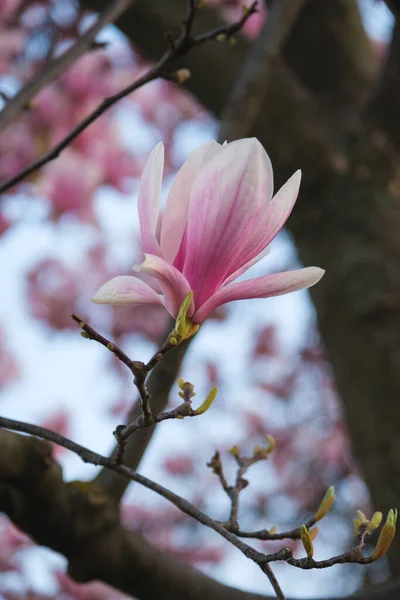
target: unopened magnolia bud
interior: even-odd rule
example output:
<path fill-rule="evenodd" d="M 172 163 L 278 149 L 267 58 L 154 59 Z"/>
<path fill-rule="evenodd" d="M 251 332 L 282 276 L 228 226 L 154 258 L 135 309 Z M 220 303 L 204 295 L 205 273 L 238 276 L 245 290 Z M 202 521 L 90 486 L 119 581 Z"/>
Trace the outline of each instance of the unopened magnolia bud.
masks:
<path fill-rule="evenodd" d="M 382 512 L 376 511 L 378 512 L 375 512 L 372 518 L 371 518 L 369 527 L 370 531 L 372 531 L 380 526 L 383 516 Z"/>
<path fill-rule="evenodd" d="M 238 457 L 240 452 L 239 447 L 236 445 L 234 445 L 229 451 L 233 456 Z"/>
<path fill-rule="evenodd" d="M 176 321 L 174 330 L 171 333 L 168 340 L 172 345 L 178 345 L 178 344 L 194 335 L 199 330 L 199 325 L 193 323 L 187 315 L 187 313 L 193 301 L 193 291 L 190 291 L 182 302 Z"/>
<path fill-rule="evenodd" d="M 397 521 L 398 512 L 397 509 L 390 509 L 388 513 L 387 519 L 387 523 L 394 526 L 396 525 Z"/>
<path fill-rule="evenodd" d="M 335 499 L 335 493 L 334 486 L 330 486 L 327 491 L 317 511 L 314 516 L 314 519 L 316 522 L 322 519 L 328 512 Z"/>
<path fill-rule="evenodd" d="M 382 529 L 375 548 L 371 556 L 372 560 L 377 560 L 382 557 L 386 554 L 391 544 L 395 534 L 395 525 L 388 525 L 386 522 Z"/>
<path fill-rule="evenodd" d="M 301 530 L 301 540 L 304 548 L 307 554 L 308 559 L 313 557 L 314 550 L 311 537 L 305 525 L 302 525 Z"/>
<path fill-rule="evenodd" d="M 253 450 L 253 458 L 256 459 L 264 459 L 268 458 L 269 454 L 274 450 L 275 446 L 275 442 L 272 436 L 268 436 L 269 445 L 268 447 L 260 446 L 255 446 Z"/>
<path fill-rule="evenodd" d="M 191 73 L 189 69 L 183 68 L 178 70 L 174 73 L 175 77 L 175 82 L 181 84 L 183 83 L 191 77 Z"/>
<path fill-rule="evenodd" d="M 213 387 L 202 404 L 195 412 L 196 415 L 204 414 L 211 406 L 212 405 L 214 401 L 218 391 L 218 387 Z"/>

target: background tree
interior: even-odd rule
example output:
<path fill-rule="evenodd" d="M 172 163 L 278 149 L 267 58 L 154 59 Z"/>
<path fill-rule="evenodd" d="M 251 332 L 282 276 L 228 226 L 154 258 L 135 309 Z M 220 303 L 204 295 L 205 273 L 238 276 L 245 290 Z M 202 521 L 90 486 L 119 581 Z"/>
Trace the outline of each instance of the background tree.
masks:
<path fill-rule="evenodd" d="M 356 467 L 346 451 L 340 414 L 330 421 L 331 447 L 326 440 L 302 450 L 308 462 L 307 475 L 316 473 L 320 491 L 338 478 L 350 479 L 359 470 L 369 490 L 373 507 L 386 511 L 399 503 L 397 450 L 399 371 L 399 240 L 396 107 L 398 90 L 398 28 L 395 23 L 390 46 L 380 58 L 364 30 L 358 6 L 351 0 L 312 0 L 300 3 L 268 2 L 271 13 L 256 39 L 258 26 L 237 37 L 237 44 L 203 44 L 172 64 L 170 74 L 185 66 L 192 74 L 186 85 L 204 107 L 223 121 L 221 135 L 230 139 L 255 134 L 269 150 L 278 186 L 299 166 L 304 172 L 302 199 L 288 224 L 303 264 L 318 263 L 328 271 L 324 281 L 312 291 L 319 328 L 343 405 Z M 44 446 L 3 433 L 1 439 L 7 446 L 7 464 L 2 467 L 2 508 L 14 521 L 38 541 L 66 554 L 72 576 L 80 581 L 98 577 L 138 597 L 177 596 L 252 597 L 222 587 L 189 568 L 184 574 L 175 560 L 135 537 L 118 538 L 119 550 L 111 554 L 118 544 L 99 544 L 99 538 L 118 520 L 115 506 L 125 491 L 126 481 L 103 470 L 88 489 L 68 486 L 81 515 L 96 514 L 99 531 L 90 528 L 90 549 L 82 544 L 82 531 L 65 520 L 65 531 L 48 524 L 59 523 L 66 488 L 60 485 L 60 502 L 53 496 L 60 477 Z M 49 87 L 45 87 L 57 74 L 35 76 L 40 85 L 9 100 L 6 95 L 1 139 L 0 175 L 6 180 L 60 140 L 80 118 L 107 96 L 132 83 L 132 71 L 142 74 L 143 60 L 122 50 L 114 57 L 110 51 L 93 50 Z M 98 218 L 87 198 L 100 184 L 121 185 L 125 175 L 140 174 L 142 163 L 119 145 L 114 114 L 97 121 L 74 141 L 59 159 L 34 176 L 34 187 L 24 187 L 19 212 L 11 193 L 4 198 L 3 231 L 8 232 L 26 211 L 29 194 L 40 192 L 51 199 L 46 216 L 60 225 L 70 213 L 96 227 Z M 12 3 L 3 6 L 5 47 L 3 73 L 30 82 L 33 73 L 52 60 L 63 40 L 80 40 L 81 15 L 72 4 L 70 16 L 49 10 L 35 13 L 36 7 Z M 71 269 L 49 258 L 29 273 L 28 292 L 33 313 L 60 329 L 72 326 L 66 318 L 75 302 L 119 269 L 109 261 L 102 244 L 91 244 L 85 266 Z M 164 32 L 175 31 L 185 9 L 179 0 L 164 5 L 152 0 L 139 0 L 120 15 L 117 25 L 147 59 L 158 60 L 165 50 Z M 131 99 L 139 105 L 142 117 L 163 130 L 163 137 L 171 141 L 170 170 L 175 168 L 172 149 L 176 126 L 185 118 L 205 119 L 198 108 L 164 80 L 142 89 Z M 311 389 L 330 375 L 315 345 L 308 339 L 283 382 L 261 382 L 268 394 L 296 397 L 296 384 L 310 372 Z M 137 311 L 110 316 L 110 331 L 117 342 L 127 334 L 127 321 L 134 332 L 144 330 L 151 340 L 159 339 L 166 324 L 163 314 L 152 315 L 152 331 L 142 325 L 151 321 Z M 164 408 L 183 353 L 168 354 L 152 378 L 151 389 L 159 411 Z M 253 413 L 247 417 L 255 438 L 269 433 L 298 453 L 292 430 L 280 437 L 262 417 Z M 133 437 L 125 455 L 128 465 L 136 469 L 153 431 L 147 428 Z M 254 348 L 255 357 L 282 359 L 282 353 L 274 348 L 274 331 L 268 328 L 258 335 Z M 194 30 L 211 32 L 224 25 L 219 10 L 209 8 L 198 13 Z M 316 492 L 306 498 L 292 481 L 281 474 L 282 484 L 298 502 L 296 509 L 310 510 L 318 504 Z M 47 506 L 41 468 L 50 462 L 51 499 Z M 370 597 L 382 598 L 397 597 L 397 586 L 391 592 L 378 587 Z M 389 556 L 391 573 L 398 574 L 398 552 L 395 545 Z M 158 99 L 161 89 L 169 110 L 159 111 L 149 99 Z M 5 352 L 4 378 L 15 372 L 12 360 Z M 83 8 L 101 10 L 106 3 L 84 1 Z M 206 363 L 210 380 L 218 376 L 213 363 Z M 181 461 L 169 463 L 166 470 L 183 469 Z M 396 18 L 399 9 L 395 1 L 387 3 Z M 316 457 L 326 454 L 319 471 L 315 468 Z M 332 390 L 327 386 L 325 402 L 332 402 Z M 8 455 L 15 445 L 11 474 Z M 224 18 L 234 11 L 235 5 L 226 7 Z M 11 546 L 20 544 L 19 537 L 11 539 Z M 334 468 L 326 469 L 329 454 Z M 87 37 L 81 52 L 91 46 Z M 290 453 L 284 466 L 290 471 Z M 298 425 L 300 439 L 306 431 Z M 78 300 L 86 312 L 87 302 Z M 121 547 L 127 560 L 121 562 Z M 3 79 L 12 88 L 13 80 Z"/>

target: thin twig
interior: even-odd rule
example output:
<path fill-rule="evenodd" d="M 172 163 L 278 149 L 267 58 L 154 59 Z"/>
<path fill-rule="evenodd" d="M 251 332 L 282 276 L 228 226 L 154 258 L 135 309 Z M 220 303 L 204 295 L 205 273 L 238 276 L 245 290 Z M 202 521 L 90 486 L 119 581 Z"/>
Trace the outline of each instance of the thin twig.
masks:
<path fill-rule="evenodd" d="M 293 539 L 291 540 L 301 539 L 301 527 L 297 527 L 293 529 L 279 533 L 271 533 L 266 529 L 255 531 L 250 531 L 248 532 L 240 530 L 236 531 L 235 532 L 238 537 L 253 539 L 257 539 L 265 541 L 281 541 L 287 539 Z M 313 517 L 304 523 L 308 530 L 312 528 L 316 524 L 316 520 Z"/>
<path fill-rule="evenodd" d="M 116 0 L 104 8 L 99 15 L 95 23 L 67 50 L 44 67 L 44 69 L 23 86 L 17 94 L 7 101 L 6 105 L 0 113 L 0 131 L 4 130 L 11 122 L 29 103 L 32 98 L 43 88 L 55 80 L 82 55 L 88 50 L 92 48 L 97 34 L 108 24 L 115 22 L 127 9 L 132 4 L 132 0 Z"/>
<path fill-rule="evenodd" d="M 140 370 L 142 363 L 136 361 L 132 361 L 118 346 L 100 334 L 93 328 L 76 315 L 72 313 L 71 317 L 81 328 L 86 335 L 84 335 L 85 338 L 93 340 L 101 344 L 111 352 L 132 371 L 135 376 L 136 370 Z"/>
<path fill-rule="evenodd" d="M 154 358 L 150 360 L 150 368 L 142 362 L 132 360 L 115 344 L 100 334 L 76 315 L 72 314 L 71 316 L 74 321 L 77 322 L 83 331 L 82 335 L 88 339 L 98 342 L 110 351 L 122 362 L 129 368 L 133 375 L 135 384 L 139 393 L 141 405 L 141 426 L 148 426 L 154 424 L 154 419 L 151 408 L 151 397 L 146 385 L 146 379 L 150 371 L 157 363 L 159 359 Z M 163 347 L 163 353 L 159 352 L 154 355 L 162 357 L 169 349 L 174 346 L 166 344 Z"/>
<path fill-rule="evenodd" d="M 78 124 L 57 144 L 40 158 L 11 178 L 0 186 L 0 193 L 3 193 L 36 171 L 47 163 L 58 157 L 63 150 L 91 124 L 110 108 L 120 100 L 144 85 L 160 77 L 167 75 L 172 63 L 186 54 L 194 47 L 207 41 L 215 39 L 223 33 L 228 37 L 241 28 L 251 15 L 256 11 L 257 1 L 255 1 L 237 23 L 218 28 L 212 31 L 204 33 L 192 38 L 186 35 L 186 26 L 184 25 L 180 36 L 173 44 L 169 44 L 168 49 L 160 60 L 141 77 L 131 84 L 115 94 L 105 99 L 88 115 Z"/>
<path fill-rule="evenodd" d="M 119 426 L 113 432 L 118 444 L 111 457 L 117 464 L 121 464 L 127 441 L 136 431 L 163 421 L 173 419 L 198 416 L 198 412 L 192 408 L 191 400 L 194 395 L 194 388 L 192 384 L 186 383 L 182 392 L 183 402 L 177 407 L 169 411 L 163 411 L 157 414 L 153 414 L 151 403 L 152 399 L 148 389 L 146 381 L 149 374 L 166 353 L 177 346 L 170 343 L 168 339 L 146 364 L 140 361 L 132 361 L 121 348 L 100 334 L 92 327 L 83 321 L 79 316 L 72 314 L 72 318 L 81 328 L 83 337 L 98 342 L 113 354 L 130 369 L 133 375 L 133 380 L 139 393 L 141 413 L 133 422 Z"/>
<path fill-rule="evenodd" d="M 245 556 L 254 561 L 267 575 L 269 570 L 265 567 L 270 562 L 285 561 L 291 565 L 305 570 L 326 568 L 338 564 L 348 563 L 369 564 L 373 561 L 372 557 L 364 557 L 359 547 L 357 546 L 340 555 L 321 561 L 316 561 L 311 558 L 294 559 L 291 549 L 284 548 L 275 553 L 265 554 L 256 550 L 241 540 L 221 523 L 213 519 L 185 499 L 157 483 L 123 465 L 118 465 L 111 459 L 88 449 L 82 445 L 78 444 L 59 434 L 42 427 L 11 419 L 0 417 L 0 427 L 6 429 L 29 434 L 54 443 L 71 451 L 80 456 L 83 461 L 98 466 L 103 466 L 116 472 L 131 480 L 136 482 L 153 491 L 173 504 L 180 510 L 204 525 L 214 530 L 242 552 Z M 279 586 L 276 582 L 277 587 L 275 591 L 280 600 L 285 600 L 282 592 L 278 592 Z"/>
<path fill-rule="evenodd" d="M 241 456 L 239 450 L 235 445 L 230 452 L 234 457 L 238 465 L 236 476 L 235 485 L 229 485 L 224 474 L 223 466 L 219 452 L 217 451 L 207 466 L 209 466 L 217 476 L 223 489 L 228 496 L 231 502 L 231 506 L 229 520 L 223 525 L 231 531 L 238 535 L 239 527 L 238 517 L 239 507 L 239 497 L 242 490 L 246 488 L 249 482 L 244 477 L 248 469 L 253 465 L 263 460 L 266 460 L 274 448 L 274 443 L 271 437 L 269 447 L 256 446 L 252 456 L 247 457 Z M 241 537 L 250 537 L 243 534 Z"/>
<path fill-rule="evenodd" d="M 184 401 L 177 407 L 169 411 L 164 411 L 160 413 L 152 415 L 152 423 L 146 422 L 142 413 L 134 422 L 118 426 L 114 432 L 114 436 L 118 444 L 112 455 L 112 457 L 117 464 L 121 464 L 128 439 L 137 431 L 143 428 L 166 420 L 175 419 L 182 419 L 186 417 L 193 417 L 198 416 L 198 412 L 192 408 L 192 398 L 194 395 L 194 385 L 186 383 L 184 387 L 183 398 Z"/>

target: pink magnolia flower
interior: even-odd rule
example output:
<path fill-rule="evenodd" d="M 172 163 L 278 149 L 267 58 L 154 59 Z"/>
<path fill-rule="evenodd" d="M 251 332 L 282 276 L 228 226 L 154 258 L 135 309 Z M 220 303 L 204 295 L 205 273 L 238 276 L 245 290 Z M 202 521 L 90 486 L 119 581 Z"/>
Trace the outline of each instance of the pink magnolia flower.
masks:
<path fill-rule="evenodd" d="M 257 139 L 242 139 L 222 146 L 214 141 L 203 144 L 191 154 L 177 174 L 169 194 L 164 212 L 160 215 L 160 199 L 163 169 L 163 144 L 158 144 L 151 152 L 143 173 L 139 191 L 138 210 L 145 261 L 136 270 L 143 271 L 158 280 L 160 293 L 134 276 L 118 276 L 104 284 L 93 297 L 94 303 L 115 304 L 163 303 L 173 317 L 177 317 L 181 304 L 191 290 L 195 293 L 187 315 L 196 324 L 200 324 L 216 307 L 235 300 L 276 296 L 311 286 L 318 282 L 324 271 L 317 266 L 231 283 L 265 255 L 270 243 L 286 222 L 298 195 L 301 174 L 298 170 L 273 197 L 273 172 L 269 157 Z"/>

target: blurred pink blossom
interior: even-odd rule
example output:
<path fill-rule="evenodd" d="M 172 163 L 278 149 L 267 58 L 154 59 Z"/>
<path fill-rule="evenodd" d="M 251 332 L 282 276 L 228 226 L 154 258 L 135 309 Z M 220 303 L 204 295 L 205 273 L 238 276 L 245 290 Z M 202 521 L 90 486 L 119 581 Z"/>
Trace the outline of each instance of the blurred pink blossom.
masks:
<path fill-rule="evenodd" d="M 35 119 L 39 120 L 41 124 L 57 129 L 63 127 L 71 127 L 71 121 L 73 109 L 68 98 L 59 85 L 51 85 L 42 89 L 35 98 L 32 103 L 33 106 Z"/>
<path fill-rule="evenodd" d="M 0 236 L 6 232 L 9 228 L 11 225 L 11 221 L 9 221 L 1 212 L 0 214 Z"/>
<path fill-rule="evenodd" d="M 16 28 L 10 29 L 4 29 L 0 26 L 0 75 L 8 73 L 10 69 L 10 64 L 22 51 L 24 43 L 26 37 L 24 32 L 21 30 Z M 2 2 L 5 0 L 0 0 L 0 19 L 4 18 L 2 14 Z"/>
<path fill-rule="evenodd" d="M 12 571 L 18 571 L 18 566 L 15 560 L 15 552 L 32 544 L 31 540 L 21 532 L 4 516 L 0 516 L 0 535 L 1 539 L 0 550 L 0 573 Z"/>
<path fill-rule="evenodd" d="M 98 139 L 88 151 L 91 157 L 102 170 L 103 174 L 103 183 L 108 184 L 123 192 L 122 182 L 126 177 L 138 177 L 140 174 L 140 167 L 141 163 L 130 153 L 116 143 L 113 146 L 112 139 L 108 138 L 101 139 L 103 140 Z"/>
<path fill-rule="evenodd" d="M 126 595 L 103 583 L 95 581 L 85 584 L 79 584 L 74 581 L 65 573 L 61 572 L 57 572 L 56 575 L 60 588 L 60 592 L 66 594 L 74 600 L 121 600 L 129 598 Z"/>
<path fill-rule="evenodd" d="M 111 69 L 111 63 L 109 58 L 104 53 L 92 52 L 83 56 L 76 62 L 64 73 L 60 79 L 61 84 L 65 86 L 75 97 L 75 101 L 87 97 L 89 91 L 97 95 L 105 96 L 113 92 L 113 87 L 109 76 Z"/>
<path fill-rule="evenodd" d="M 4 333 L 2 329 L 0 329 L 0 388 L 13 381 L 19 376 L 19 369 L 17 364 L 7 344 L 5 331 Z"/>
<path fill-rule="evenodd" d="M 163 468 L 171 475 L 185 477 L 192 474 L 194 468 L 193 461 L 190 457 L 178 455 L 176 456 L 172 456 L 165 459 L 163 464 Z"/>
<path fill-rule="evenodd" d="M 258 358 L 262 356 L 268 356 L 272 357 L 277 355 L 279 351 L 277 339 L 277 333 L 275 325 L 267 325 L 258 332 L 255 339 L 255 345 L 252 354 L 252 358 Z"/>
<path fill-rule="evenodd" d="M 70 427 L 70 414 L 66 411 L 61 409 L 53 413 L 44 419 L 40 424 L 43 427 L 47 429 L 60 434 L 63 436 L 68 436 Z M 56 459 L 65 452 L 65 448 L 56 444 L 52 444 L 53 450 L 53 455 Z"/>
<path fill-rule="evenodd" d="M 27 275 L 27 289 L 28 301 L 31 312 L 35 318 L 46 321 L 52 327 L 56 329 L 63 329 L 73 327 L 73 322 L 70 315 L 74 308 L 79 292 L 79 279 L 74 271 L 68 268 L 55 259 L 46 259 L 34 267 Z"/>
<path fill-rule="evenodd" d="M 5 180 L 14 175 L 26 166 L 35 157 L 36 145 L 33 133 L 28 124 L 23 119 L 6 129 L 0 137 L 0 181 Z"/>
<path fill-rule="evenodd" d="M 11 13 L 15 13 L 21 3 L 21 0 L 0 0 L 0 18 L 4 20 L 8 18 L 13 14 Z"/>
<path fill-rule="evenodd" d="M 40 185 L 42 191 L 52 202 L 52 217 L 55 221 L 66 212 L 74 213 L 83 220 L 92 221 L 92 193 L 103 183 L 104 175 L 101 166 L 93 161 L 86 160 L 78 153 L 68 148 L 58 160 L 46 166 L 45 175 Z"/>

